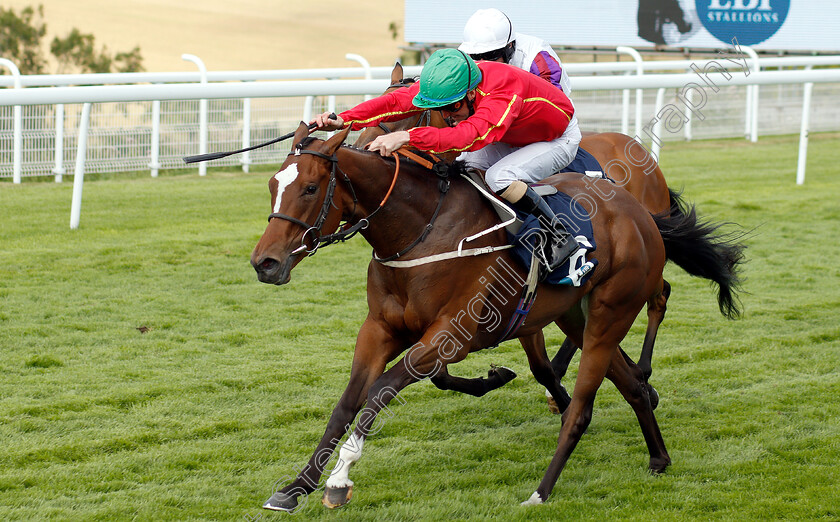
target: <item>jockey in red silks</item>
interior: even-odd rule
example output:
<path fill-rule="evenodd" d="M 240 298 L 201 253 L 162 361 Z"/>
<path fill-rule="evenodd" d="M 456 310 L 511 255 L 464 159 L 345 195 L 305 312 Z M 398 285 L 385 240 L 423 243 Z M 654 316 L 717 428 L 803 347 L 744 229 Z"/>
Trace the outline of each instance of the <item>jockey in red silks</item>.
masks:
<path fill-rule="evenodd" d="M 448 128 L 420 127 L 378 136 L 368 148 L 387 156 L 406 144 L 432 153 L 463 152 L 459 157 L 468 167 L 486 170 L 485 179 L 489 187 L 519 210 L 537 217 L 548 234 L 537 253 L 549 272 L 561 266 L 578 248 L 577 242 L 557 218 L 549 206 L 527 183 L 537 182 L 559 171 L 574 160 L 581 137 L 578 128 L 569 126 L 574 114 L 574 106 L 562 90 L 534 75 L 506 64 L 491 62 L 475 62 L 464 52 L 454 49 L 444 49 L 434 52 L 423 68 L 419 82 L 405 89 L 399 89 L 360 104 L 342 113 L 334 120 L 325 112 L 312 120 L 323 130 L 337 130 L 349 124 L 355 129 L 401 120 L 428 109 L 440 110 L 449 123 Z"/>

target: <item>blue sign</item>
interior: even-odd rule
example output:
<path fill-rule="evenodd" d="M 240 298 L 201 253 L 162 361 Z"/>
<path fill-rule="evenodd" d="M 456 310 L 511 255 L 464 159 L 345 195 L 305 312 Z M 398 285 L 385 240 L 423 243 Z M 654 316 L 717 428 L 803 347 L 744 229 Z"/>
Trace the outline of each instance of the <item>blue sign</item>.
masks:
<path fill-rule="evenodd" d="M 754 45 L 762 42 L 774 35 L 784 23 L 790 7 L 790 0 L 696 0 L 696 9 L 703 26 L 716 38 L 728 44 L 732 43 L 733 38 L 737 38 L 738 43 L 744 45 Z"/>

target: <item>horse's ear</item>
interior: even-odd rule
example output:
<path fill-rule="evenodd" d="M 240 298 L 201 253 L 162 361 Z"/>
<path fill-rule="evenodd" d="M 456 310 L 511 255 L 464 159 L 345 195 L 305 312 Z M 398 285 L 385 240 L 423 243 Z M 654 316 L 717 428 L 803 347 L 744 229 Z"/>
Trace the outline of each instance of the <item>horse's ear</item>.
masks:
<path fill-rule="evenodd" d="M 343 144 L 347 137 L 351 129 L 351 126 L 349 126 L 341 131 L 336 133 L 323 144 L 320 151 L 324 154 L 333 155 L 338 148 Z"/>
<path fill-rule="evenodd" d="M 299 126 L 295 133 L 293 140 L 292 149 L 305 138 L 309 136 L 310 130 L 305 122 L 301 121 Z"/>
<path fill-rule="evenodd" d="M 403 68 L 399 62 L 396 62 L 393 70 L 391 76 L 391 85 L 399 84 L 403 80 L 404 74 Z"/>

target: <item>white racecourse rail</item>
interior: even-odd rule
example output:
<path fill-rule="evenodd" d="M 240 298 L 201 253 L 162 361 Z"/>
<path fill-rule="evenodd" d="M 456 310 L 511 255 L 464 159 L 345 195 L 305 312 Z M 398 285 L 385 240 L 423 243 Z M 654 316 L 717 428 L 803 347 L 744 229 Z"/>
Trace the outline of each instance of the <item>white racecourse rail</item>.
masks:
<path fill-rule="evenodd" d="M 182 156 L 196 153 L 201 140 L 206 148 L 206 136 L 196 136 L 198 100 L 212 100 L 218 104 L 213 111 L 237 122 L 223 129 L 224 137 L 213 142 L 215 151 L 249 146 L 256 130 L 256 142 L 271 139 L 283 128 L 294 125 L 301 115 L 300 104 L 293 118 L 277 113 L 251 118 L 251 99 L 303 98 L 303 120 L 311 116 L 316 97 L 326 97 L 317 102 L 317 110 L 339 110 L 335 96 L 349 97 L 340 104 L 347 107 L 361 101 L 360 95 L 380 94 L 390 83 L 383 79 L 347 80 L 256 81 L 265 79 L 315 77 L 388 77 L 392 67 L 283 71 L 206 72 L 207 81 L 237 80 L 241 83 L 209 83 L 161 84 L 157 82 L 199 81 L 200 73 L 138 73 L 95 75 L 70 75 L 0 76 L 0 84 L 19 87 L 0 91 L 0 170 L 2 177 L 9 149 L 13 149 L 15 181 L 20 181 L 21 161 L 20 119 L 14 127 L 15 140 L 7 139 L 5 110 L 48 108 L 54 113 L 31 116 L 29 121 L 55 121 L 55 127 L 30 131 L 38 126 L 23 124 L 24 133 L 39 145 L 41 171 L 29 171 L 27 175 L 63 174 L 64 104 L 82 104 L 78 118 L 71 228 L 78 227 L 90 120 L 93 104 L 122 103 L 123 119 L 128 123 L 115 134 L 125 141 L 141 141 L 146 151 L 145 160 L 123 163 L 121 169 L 102 169 L 90 171 L 138 170 L 149 167 L 155 176 L 160 165 L 160 118 L 181 136 L 181 148 L 169 145 L 169 168 L 178 167 Z M 590 130 L 614 130 L 618 90 L 634 89 L 655 91 L 652 117 L 642 126 L 637 98 L 635 136 L 652 140 L 652 152 L 657 155 L 663 139 L 663 124 L 670 135 L 684 129 L 685 139 L 691 139 L 692 120 L 714 119 L 720 100 L 735 98 L 741 101 L 727 104 L 723 113 L 741 112 L 746 104 L 744 119 L 735 116 L 747 137 L 756 138 L 758 85 L 778 86 L 762 103 L 770 120 L 788 124 L 775 132 L 791 132 L 791 121 L 798 123 L 801 137 L 797 183 L 803 182 L 813 84 L 840 84 L 840 69 L 809 70 L 814 66 L 840 64 L 840 56 L 792 58 L 763 58 L 759 63 L 742 59 L 699 60 L 570 64 L 565 67 L 572 75 L 573 97 L 582 120 L 594 122 Z M 797 119 L 779 108 L 778 100 L 792 98 L 783 86 L 804 86 Z M 241 158 L 244 170 L 251 163 L 278 163 L 283 156 L 275 151 L 258 158 Z M 151 115 L 145 113 L 144 124 L 130 124 L 138 102 L 152 102 Z M 829 112 L 830 130 L 837 129 L 836 97 L 831 95 L 830 103 L 820 107 L 820 115 Z M 186 121 L 163 104 L 187 103 L 192 110 Z M 55 144 L 54 169 L 44 172 L 44 158 L 50 156 L 49 144 Z M 803 67 L 807 70 L 760 71 L 760 67 Z M 621 76 L 575 76 L 607 71 L 629 73 Z M 124 143 L 105 147 L 105 153 L 118 154 L 125 149 Z M 665 103 L 665 89 L 676 89 L 674 103 Z M 150 85 L 101 85 L 101 83 L 154 82 Z M 644 74 L 644 72 L 645 71 L 692 71 L 680 74 Z M 406 67 L 406 75 L 419 75 L 420 67 Z M 623 112 L 622 130 L 627 130 L 626 108 Z M 746 86 L 755 90 L 738 94 L 739 88 Z M 235 158 L 215 164 L 235 164 Z M 599 122 L 599 112 L 610 115 Z M 49 86 L 55 87 L 25 89 L 20 87 Z M 64 87 L 54 85 L 100 85 Z"/>

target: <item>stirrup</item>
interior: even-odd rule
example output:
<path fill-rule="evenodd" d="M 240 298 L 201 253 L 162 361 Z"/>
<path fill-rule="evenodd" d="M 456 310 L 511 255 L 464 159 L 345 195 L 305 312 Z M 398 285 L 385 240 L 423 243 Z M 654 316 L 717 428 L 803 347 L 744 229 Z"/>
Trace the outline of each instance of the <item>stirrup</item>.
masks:
<path fill-rule="evenodd" d="M 556 255 L 560 260 L 557 266 L 561 266 L 579 249 L 579 245 L 575 238 L 570 234 L 566 233 L 564 237 L 559 238 L 554 244 L 552 253 Z"/>
<path fill-rule="evenodd" d="M 574 253 L 579 249 L 579 245 L 572 235 L 567 233 L 560 235 L 555 232 L 549 232 L 546 234 L 550 236 L 550 244 L 542 246 L 539 258 L 541 263 L 544 263 L 545 270 L 549 273 L 563 266 Z"/>

